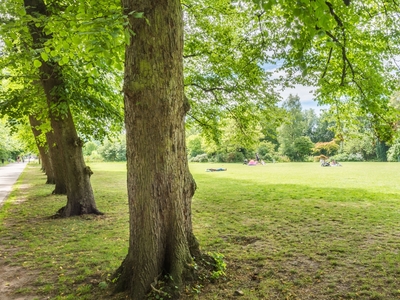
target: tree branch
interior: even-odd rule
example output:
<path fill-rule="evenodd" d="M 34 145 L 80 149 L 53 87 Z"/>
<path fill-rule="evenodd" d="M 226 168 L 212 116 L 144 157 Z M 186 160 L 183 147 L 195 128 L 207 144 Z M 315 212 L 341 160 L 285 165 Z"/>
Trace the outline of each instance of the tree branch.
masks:
<path fill-rule="evenodd" d="M 258 20 L 259 29 L 261 34 L 262 40 L 262 46 L 266 47 L 265 46 L 266 44 L 265 42 L 264 35 L 264 31 L 262 30 L 262 26 L 261 19 L 262 15 L 266 12 L 264 10 L 263 12 L 256 15 Z"/>
<path fill-rule="evenodd" d="M 202 87 L 201 85 L 194 83 L 189 84 L 184 86 L 194 86 L 204 91 L 205 92 L 209 92 L 213 93 L 215 91 L 223 91 L 229 93 L 233 92 L 233 90 L 232 89 L 228 89 L 220 87 L 208 88 Z"/>
<path fill-rule="evenodd" d="M 342 57 L 343 65 L 342 70 L 341 81 L 340 86 L 344 86 L 345 79 L 346 75 L 346 64 L 347 60 L 346 55 L 345 47 L 342 47 Z"/>
<path fill-rule="evenodd" d="M 186 58 L 188 58 L 201 56 L 207 54 L 210 54 L 208 53 L 204 53 L 198 52 L 200 53 L 196 53 L 185 55 L 183 55 L 184 60 Z"/>
<path fill-rule="evenodd" d="M 188 111 L 187 115 L 197 122 L 200 126 L 207 128 L 212 128 L 212 126 L 202 121 L 197 118 L 192 114 L 189 112 Z"/>
<path fill-rule="evenodd" d="M 325 77 L 328 67 L 329 64 L 331 59 L 333 48 L 331 47 L 329 52 L 328 59 L 326 65 L 326 66 L 323 73 L 321 78 L 323 79 Z"/>
<path fill-rule="evenodd" d="M 343 28 L 344 27 L 343 24 L 342 20 L 339 17 L 335 12 L 333 8 L 333 5 L 328 1 L 325 2 L 325 3 L 328 7 L 331 15 L 332 15 L 339 26 L 339 27 Z"/>

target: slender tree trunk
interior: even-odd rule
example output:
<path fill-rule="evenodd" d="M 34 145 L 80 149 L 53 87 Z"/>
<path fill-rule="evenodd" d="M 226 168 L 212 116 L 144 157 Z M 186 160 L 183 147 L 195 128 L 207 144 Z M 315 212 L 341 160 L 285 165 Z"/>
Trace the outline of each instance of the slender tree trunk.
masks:
<path fill-rule="evenodd" d="M 67 194 L 65 165 L 65 161 L 62 153 L 62 149 L 56 140 L 55 134 L 51 131 L 46 133 L 46 138 L 48 146 L 48 154 L 50 159 L 54 174 L 55 178 L 55 188 L 52 193 L 59 195 L 63 195 Z"/>
<path fill-rule="evenodd" d="M 44 168 L 44 173 L 45 173 L 47 178 L 46 180 L 46 184 L 55 184 L 55 179 L 53 169 L 51 163 L 51 162 L 48 151 L 46 148 L 40 147 L 44 149 L 39 149 L 39 153 L 41 151 L 43 151 L 43 154 L 41 154 L 42 160 L 42 164 Z"/>
<path fill-rule="evenodd" d="M 65 179 L 67 194 L 67 205 L 58 211 L 59 215 L 65 217 L 84 214 L 101 214 L 96 207 L 93 191 L 90 182 L 90 178 L 92 171 L 86 166 L 84 162 L 82 149 L 83 143 L 78 136 L 76 130 L 69 107 L 68 99 L 64 96 L 68 94 L 64 88 L 64 82 L 61 67 L 55 62 L 45 61 L 41 60 L 40 78 L 46 97 L 49 110 L 50 120 L 56 139 L 56 144 L 61 152 L 65 170 Z M 43 27 L 39 26 L 33 21 L 27 24 L 33 40 L 33 49 L 42 49 L 45 42 L 51 39 L 51 36 L 46 35 Z M 24 0 L 24 4 L 27 14 L 35 18 L 39 15 L 47 16 L 49 14 L 43 0 Z"/>
<path fill-rule="evenodd" d="M 41 166 L 41 171 L 45 173 L 46 172 L 45 169 L 45 163 L 42 163 L 42 159 L 40 154 L 40 150 L 39 152 L 39 163 Z"/>
<path fill-rule="evenodd" d="M 38 120 L 35 116 L 31 115 L 30 114 L 29 119 L 31 127 L 35 140 L 37 146 L 40 154 L 40 156 L 42 159 L 42 168 L 45 173 L 47 177 L 46 185 L 47 184 L 55 184 L 55 178 L 52 165 L 51 162 L 48 151 L 48 147 L 47 143 L 44 138 L 40 137 L 42 136 L 42 131 L 39 129 L 42 124 L 42 122 Z"/>
<path fill-rule="evenodd" d="M 47 156 L 46 155 L 46 149 L 47 147 L 46 142 L 41 139 L 42 132 L 39 128 L 42 123 L 35 117 L 33 115 L 29 115 L 29 121 L 30 125 L 35 141 L 36 146 L 37 146 L 40 156 L 41 157 Z M 48 161 L 44 161 L 42 164 L 42 171 L 46 173 L 46 169 L 49 170 L 51 166 L 48 166 Z"/>
<path fill-rule="evenodd" d="M 117 290 L 129 289 L 131 299 L 143 299 L 151 288 L 151 283 L 162 273 L 171 275 L 176 286 L 181 286 L 192 260 L 192 253 L 198 252 L 198 245 L 192 231 L 190 202 L 195 190 L 194 181 L 189 172 L 186 153 L 184 119 L 188 106 L 184 101 L 182 51 L 183 47 L 183 36 L 182 13 L 179 0 L 123 0 L 125 15 L 134 10 L 143 12 L 146 19 L 128 18 L 131 28 L 135 34 L 132 38 L 130 45 L 126 47 L 124 92 L 125 110 L 125 121 L 127 133 L 128 191 L 130 214 L 130 238 L 128 254 L 118 271 L 120 275 Z"/>

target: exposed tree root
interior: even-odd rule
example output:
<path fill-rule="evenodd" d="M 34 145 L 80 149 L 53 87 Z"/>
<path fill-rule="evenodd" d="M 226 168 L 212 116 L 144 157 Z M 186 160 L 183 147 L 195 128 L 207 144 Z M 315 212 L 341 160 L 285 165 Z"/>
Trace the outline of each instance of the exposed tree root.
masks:
<path fill-rule="evenodd" d="M 65 206 L 61 208 L 57 211 L 53 217 L 54 218 L 63 218 L 75 216 L 90 214 L 99 215 L 105 215 L 96 208 L 91 207 L 90 209 L 81 205 L 81 208 L 79 213 L 75 214 L 66 215 L 66 208 Z"/>

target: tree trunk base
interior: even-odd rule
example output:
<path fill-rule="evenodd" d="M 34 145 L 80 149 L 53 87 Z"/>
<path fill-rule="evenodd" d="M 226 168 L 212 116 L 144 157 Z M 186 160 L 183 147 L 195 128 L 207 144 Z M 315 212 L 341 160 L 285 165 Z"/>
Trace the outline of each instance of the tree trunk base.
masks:
<path fill-rule="evenodd" d="M 66 206 L 63 207 L 59 209 L 53 217 L 56 218 L 63 218 L 75 216 L 90 214 L 99 215 L 105 215 L 96 208 L 92 207 L 88 208 L 81 205 L 80 210 L 75 213 L 66 214 Z"/>
<path fill-rule="evenodd" d="M 66 195 L 67 193 L 66 187 L 61 187 L 56 184 L 55 188 L 52 192 L 52 195 Z"/>
<path fill-rule="evenodd" d="M 188 296 L 195 296 L 196 287 L 200 285 L 204 286 L 208 284 L 216 283 L 221 276 L 215 276 L 216 272 L 221 271 L 220 262 L 216 260 L 213 256 L 200 252 L 197 247 L 196 255 L 197 254 L 192 264 L 187 266 L 182 275 L 182 285 L 180 289 L 176 287 L 176 281 L 171 280 L 169 274 L 160 274 L 150 286 L 147 296 L 151 299 L 179 299 L 184 293 Z M 116 271 L 111 278 L 113 282 L 116 282 L 114 288 L 114 294 L 128 292 L 132 297 L 133 291 L 129 291 L 133 275 L 132 268 L 129 267 L 128 257 L 126 257 L 120 266 Z"/>
<path fill-rule="evenodd" d="M 133 275 L 133 271 L 129 272 L 130 268 L 126 265 L 128 265 L 127 261 L 127 257 L 125 257 L 125 258 L 119 267 L 115 272 L 112 277 L 112 281 L 117 283 L 116 284 L 114 288 L 114 292 L 115 294 L 127 291 L 128 290 L 130 285 L 130 281 Z"/>

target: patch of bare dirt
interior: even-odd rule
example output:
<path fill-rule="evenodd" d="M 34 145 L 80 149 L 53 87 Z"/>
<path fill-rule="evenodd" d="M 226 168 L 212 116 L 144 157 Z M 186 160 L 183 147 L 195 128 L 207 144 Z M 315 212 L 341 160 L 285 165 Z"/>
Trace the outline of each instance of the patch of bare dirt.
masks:
<path fill-rule="evenodd" d="M 0 296 L 1 300 L 29 300 L 38 299 L 37 296 L 22 295 L 18 295 L 17 291 L 26 288 L 30 286 L 32 282 L 35 278 L 35 275 L 29 272 L 29 271 L 22 267 L 11 266 L 8 264 L 0 257 Z"/>
<path fill-rule="evenodd" d="M 26 195 L 29 193 L 29 189 L 31 186 L 31 184 L 30 184 L 24 183 L 26 184 L 21 184 L 19 185 L 19 189 L 21 193 L 20 197 L 14 201 L 13 200 L 13 204 L 20 204 L 26 201 L 27 201 Z"/>

